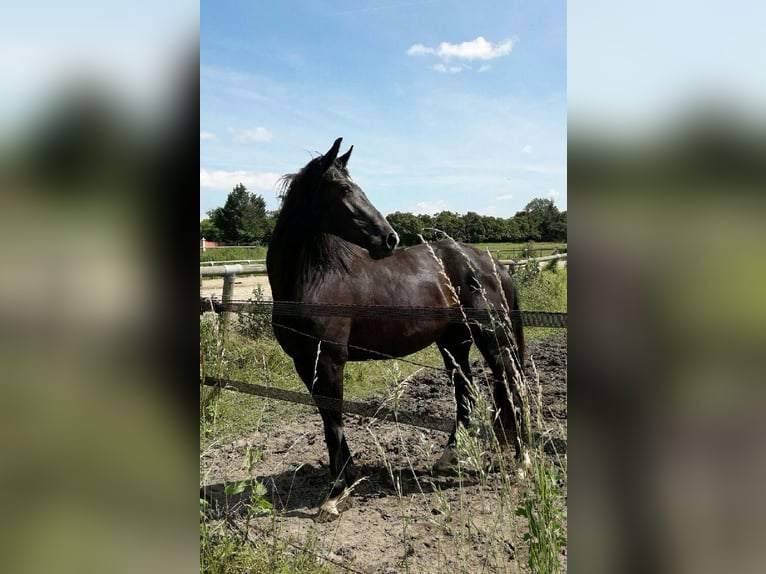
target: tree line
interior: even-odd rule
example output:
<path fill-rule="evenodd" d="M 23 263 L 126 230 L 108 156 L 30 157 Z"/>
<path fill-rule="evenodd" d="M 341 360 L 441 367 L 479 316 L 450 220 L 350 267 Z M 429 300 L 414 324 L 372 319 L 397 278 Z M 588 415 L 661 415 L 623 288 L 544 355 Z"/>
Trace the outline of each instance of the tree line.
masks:
<path fill-rule="evenodd" d="M 420 236 L 429 241 L 443 238 L 445 234 L 458 241 L 473 243 L 544 241 L 567 242 L 567 211 L 560 212 L 551 199 L 537 198 L 529 202 L 523 210 L 508 218 L 481 215 L 470 211 L 464 214 L 448 211 L 444 211 L 431 215 L 397 211 L 385 217 L 400 236 L 401 245 L 407 246 L 420 243 Z M 272 235 L 278 211 L 267 211 L 264 199 L 259 195 L 251 193 L 240 182 L 229 194 L 224 206 L 208 211 L 208 217 L 200 222 L 200 238 L 232 244 L 253 244 L 268 245 Z"/>

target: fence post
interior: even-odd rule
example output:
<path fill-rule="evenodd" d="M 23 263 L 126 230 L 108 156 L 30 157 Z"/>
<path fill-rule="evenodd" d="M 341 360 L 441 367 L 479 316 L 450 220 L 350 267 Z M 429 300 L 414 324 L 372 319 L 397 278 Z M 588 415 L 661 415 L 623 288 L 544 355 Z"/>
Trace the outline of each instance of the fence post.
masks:
<path fill-rule="evenodd" d="M 222 296 L 222 303 L 225 304 L 234 300 L 233 293 L 237 273 L 242 271 L 242 265 L 236 264 L 238 265 L 224 265 L 224 280 Z M 222 315 L 222 324 L 224 329 L 228 328 L 235 313 L 231 312 L 224 312 Z"/>
<path fill-rule="evenodd" d="M 205 237 L 202 237 L 201 241 L 202 243 L 202 251 L 205 252 L 206 250 L 206 241 Z"/>

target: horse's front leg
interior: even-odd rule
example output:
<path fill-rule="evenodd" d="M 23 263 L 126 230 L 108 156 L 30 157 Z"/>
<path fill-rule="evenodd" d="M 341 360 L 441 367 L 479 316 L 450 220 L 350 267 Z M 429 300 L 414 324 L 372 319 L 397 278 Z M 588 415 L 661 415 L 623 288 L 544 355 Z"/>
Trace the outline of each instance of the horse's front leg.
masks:
<path fill-rule="evenodd" d="M 332 520 L 340 516 L 340 506 L 346 499 L 350 493 L 349 487 L 357 480 L 357 471 L 352 459 L 344 434 L 342 414 L 329 409 L 320 409 L 324 424 L 325 438 L 327 444 L 329 457 L 331 482 L 328 496 L 321 506 L 317 519 L 322 520 Z"/>
<path fill-rule="evenodd" d="M 345 362 L 328 354 L 321 354 L 313 365 L 309 376 L 303 378 L 316 402 L 323 420 L 325 439 L 328 451 L 331 483 L 327 500 L 321 506 L 318 518 L 324 520 L 331 520 L 338 517 L 340 513 L 338 506 L 348 495 L 348 489 L 356 480 L 358 475 L 345 437 L 341 407 L 343 396 L 343 375 Z"/>

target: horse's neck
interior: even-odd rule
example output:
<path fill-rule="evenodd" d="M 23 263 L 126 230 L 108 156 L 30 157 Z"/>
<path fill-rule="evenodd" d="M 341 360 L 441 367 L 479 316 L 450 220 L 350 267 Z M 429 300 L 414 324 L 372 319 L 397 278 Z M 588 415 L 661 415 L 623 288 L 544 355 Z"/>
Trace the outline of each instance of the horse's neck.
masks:
<path fill-rule="evenodd" d="M 306 294 L 329 277 L 342 273 L 348 273 L 351 260 L 358 255 L 350 244 L 334 236 L 324 234 L 313 236 L 299 237 L 285 233 L 279 233 L 275 233 L 270 243 L 268 265 L 272 293 L 275 300 L 297 301 L 305 299 Z"/>

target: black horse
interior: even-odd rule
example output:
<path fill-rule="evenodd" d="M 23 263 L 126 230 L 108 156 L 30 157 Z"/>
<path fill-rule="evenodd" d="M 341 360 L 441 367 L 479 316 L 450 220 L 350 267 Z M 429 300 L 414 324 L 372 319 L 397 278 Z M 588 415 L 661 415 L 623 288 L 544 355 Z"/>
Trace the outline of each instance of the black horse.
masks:
<path fill-rule="evenodd" d="M 272 320 L 275 336 L 312 394 L 342 400 L 345 362 L 406 356 L 436 342 L 455 386 L 458 424 L 468 425 L 471 408 L 469 349 L 474 341 L 491 368 L 495 380 L 493 396 L 500 428 L 514 438 L 517 460 L 524 458 L 522 441 L 529 439 L 520 414 L 521 401 L 517 388 L 524 352 L 523 333 L 520 320 L 510 321 L 509 311 L 519 309 L 516 291 L 509 273 L 486 254 L 472 247 L 451 241 L 423 244 L 397 251 L 398 235 L 349 176 L 347 166 L 353 147 L 338 157 L 342 137 L 337 139 L 327 153 L 311 160 L 301 171 L 283 177 L 282 205 L 268 250 L 267 268 L 274 301 L 343 305 L 481 309 L 490 310 L 502 319 L 463 323 L 446 320 L 413 320 L 286 313 L 275 310 Z M 319 512 L 337 516 L 336 500 L 358 477 L 344 434 L 342 413 L 319 405 L 324 425 L 332 482 L 328 500 Z M 454 463 L 455 429 L 435 469 L 441 471 Z"/>

